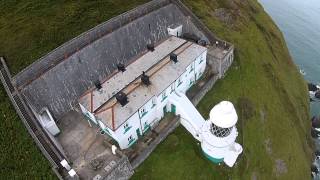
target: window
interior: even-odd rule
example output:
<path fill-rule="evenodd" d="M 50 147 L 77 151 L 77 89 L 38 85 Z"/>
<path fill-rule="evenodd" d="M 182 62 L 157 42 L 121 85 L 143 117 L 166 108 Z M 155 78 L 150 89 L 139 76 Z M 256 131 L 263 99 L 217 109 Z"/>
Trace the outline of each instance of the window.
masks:
<path fill-rule="evenodd" d="M 124 134 L 130 130 L 131 129 L 131 125 L 130 127 L 127 122 L 123 125 L 124 129 Z"/>
<path fill-rule="evenodd" d="M 182 84 L 181 77 L 178 78 L 178 83 L 177 87 L 178 87 Z"/>
<path fill-rule="evenodd" d="M 202 56 L 200 56 L 200 59 L 199 64 L 200 64 L 204 61 L 204 57 Z"/>
<path fill-rule="evenodd" d="M 210 127 L 211 134 L 212 132 L 215 136 L 220 137 L 225 137 L 231 134 L 232 128 L 234 127 L 226 128 L 222 128 L 217 126 L 213 124 L 211 124 L 211 129 Z"/>
<path fill-rule="evenodd" d="M 124 126 L 125 129 L 128 128 L 128 123 L 125 123 Z"/>
<path fill-rule="evenodd" d="M 128 138 L 128 145 L 129 147 L 133 145 L 136 141 L 137 140 L 133 137 L 132 136 L 131 134 Z"/>
<path fill-rule="evenodd" d="M 153 97 L 152 100 L 152 107 L 153 109 L 156 105 L 156 101 L 157 101 L 156 97 Z"/>
<path fill-rule="evenodd" d="M 190 70 L 189 73 L 191 73 L 194 69 L 194 67 L 193 62 L 190 66 Z"/>
<path fill-rule="evenodd" d="M 171 83 L 171 89 L 170 93 L 174 92 L 175 88 L 174 82 L 172 85 Z"/>
<path fill-rule="evenodd" d="M 134 144 L 135 142 L 135 138 L 131 137 L 133 136 L 131 134 L 128 138 L 128 145 L 130 146 Z"/>
<path fill-rule="evenodd" d="M 144 124 L 144 129 L 147 129 L 149 126 L 146 121 Z"/>
<path fill-rule="evenodd" d="M 145 108 L 143 106 L 140 110 L 141 115 L 142 114 L 146 112 Z"/>
<path fill-rule="evenodd" d="M 192 86 L 194 82 L 193 79 L 190 79 L 189 86 Z"/>
<path fill-rule="evenodd" d="M 140 118 L 147 114 L 147 112 L 145 108 L 146 107 L 141 107 L 139 111 L 140 117 Z"/>
<path fill-rule="evenodd" d="M 162 101 L 164 101 L 167 97 L 165 90 L 162 94 Z"/>
<path fill-rule="evenodd" d="M 131 140 L 132 142 L 133 137 L 132 139 L 132 135 L 131 134 L 128 138 L 129 143 Z"/>

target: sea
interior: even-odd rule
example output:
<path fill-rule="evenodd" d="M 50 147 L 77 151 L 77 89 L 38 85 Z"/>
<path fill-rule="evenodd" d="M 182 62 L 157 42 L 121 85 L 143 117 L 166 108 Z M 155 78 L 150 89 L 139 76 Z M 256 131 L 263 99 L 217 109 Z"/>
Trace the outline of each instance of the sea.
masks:
<path fill-rule="evenodd" d="M 264 8 L 266 12 L 270 15 L 282 32 L 286 41 L 288 47 L 291 55 L 295 63 L 302 73 L 307 81 L 316 84 L 320 84 L 320 0 L 258 0 Z M 311 115 L 314 116 L 315 115 L 320 116 L 320 101 L 316 102 L 311 102 Z"/>
<path fill-rule="evenodd" d="M 265 11 L 269 14 L 280 29 L 282 31 L 291 55 L 295 63 L 300 70 L 300 71 L 304 76 L 305 80 L 314 84 L 320 85 L 320 0 L 259 0 Z M 311 102 L 311 116 L 320 116 L 320 101 L 315 102 Z M 320 151 L 320 140 L 316 140 L 316 146 Z M 320 171 L 320 160 L 315 160 L 316 163 Z M 316 175 L 315 179 L 320 180 L 320 175 Z"/>

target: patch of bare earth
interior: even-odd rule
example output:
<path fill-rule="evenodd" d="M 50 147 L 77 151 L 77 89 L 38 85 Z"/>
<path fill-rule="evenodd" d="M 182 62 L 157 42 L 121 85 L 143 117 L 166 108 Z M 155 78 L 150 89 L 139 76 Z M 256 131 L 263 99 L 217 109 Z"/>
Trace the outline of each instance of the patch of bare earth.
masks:
<path fill-rule="evenodd" d="M 280 159 L 277 159 L 275 162 L 274 172 L 277 177 L 278 177 L 283 174 L 287 173 L 288 169 L 287 170 L 287 166 L 284 160 Z"/>

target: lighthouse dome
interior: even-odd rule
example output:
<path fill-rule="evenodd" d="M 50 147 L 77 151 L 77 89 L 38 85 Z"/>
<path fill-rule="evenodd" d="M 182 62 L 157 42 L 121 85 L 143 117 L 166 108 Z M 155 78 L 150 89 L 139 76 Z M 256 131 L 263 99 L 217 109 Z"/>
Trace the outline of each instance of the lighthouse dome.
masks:
<path fill-rule="evenodd" d="M 222 101 L 211 109 L 210 114 L 210 121 L 215 125 L 222 128 L 228 128 L 233 127 L 236 123 L 238 119 L 238 117 L 235 109 L 232 103 L 228 101 Z"/>

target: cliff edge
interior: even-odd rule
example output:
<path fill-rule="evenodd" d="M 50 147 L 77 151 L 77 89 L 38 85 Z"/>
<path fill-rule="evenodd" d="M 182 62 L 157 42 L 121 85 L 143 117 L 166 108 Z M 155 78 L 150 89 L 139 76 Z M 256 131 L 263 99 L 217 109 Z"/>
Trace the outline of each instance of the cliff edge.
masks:
<path fill-rule="evenodd" d="M 196 1 L 184 0 L 183 2 L 205 23 L 209 29 L 219 37 L 228 41 L 235 45 L 235 61 L 223 80 L 219 81 L 214 87 L 202 100 L 198 106 L 199 111 L 206 117 L 213 106 L 224 99 L 235 103 L 239 116 L 238 128 L 240 132 L 238 140 L 244 147 L 243 155 L 239 158 L 236 167 L 230 169 L 225 166 L 210 165 L 205 158 L 200 156 L 199 147 L 188 133 L 181 126 L 161 144 L 136 172 L 134 179 L 145 177 L 163 177 L 175 179 L 191 178 L 212 179 L 302 179 L 311 177 L 310 166 L 312 159 L 312 141 L 310 135 L 309 99 L 306 84 L 292 60 L 281 32 L 266 13 L 260 4 L 255 0 L 215 0 L 211 1 L 201 0 Z"/>

